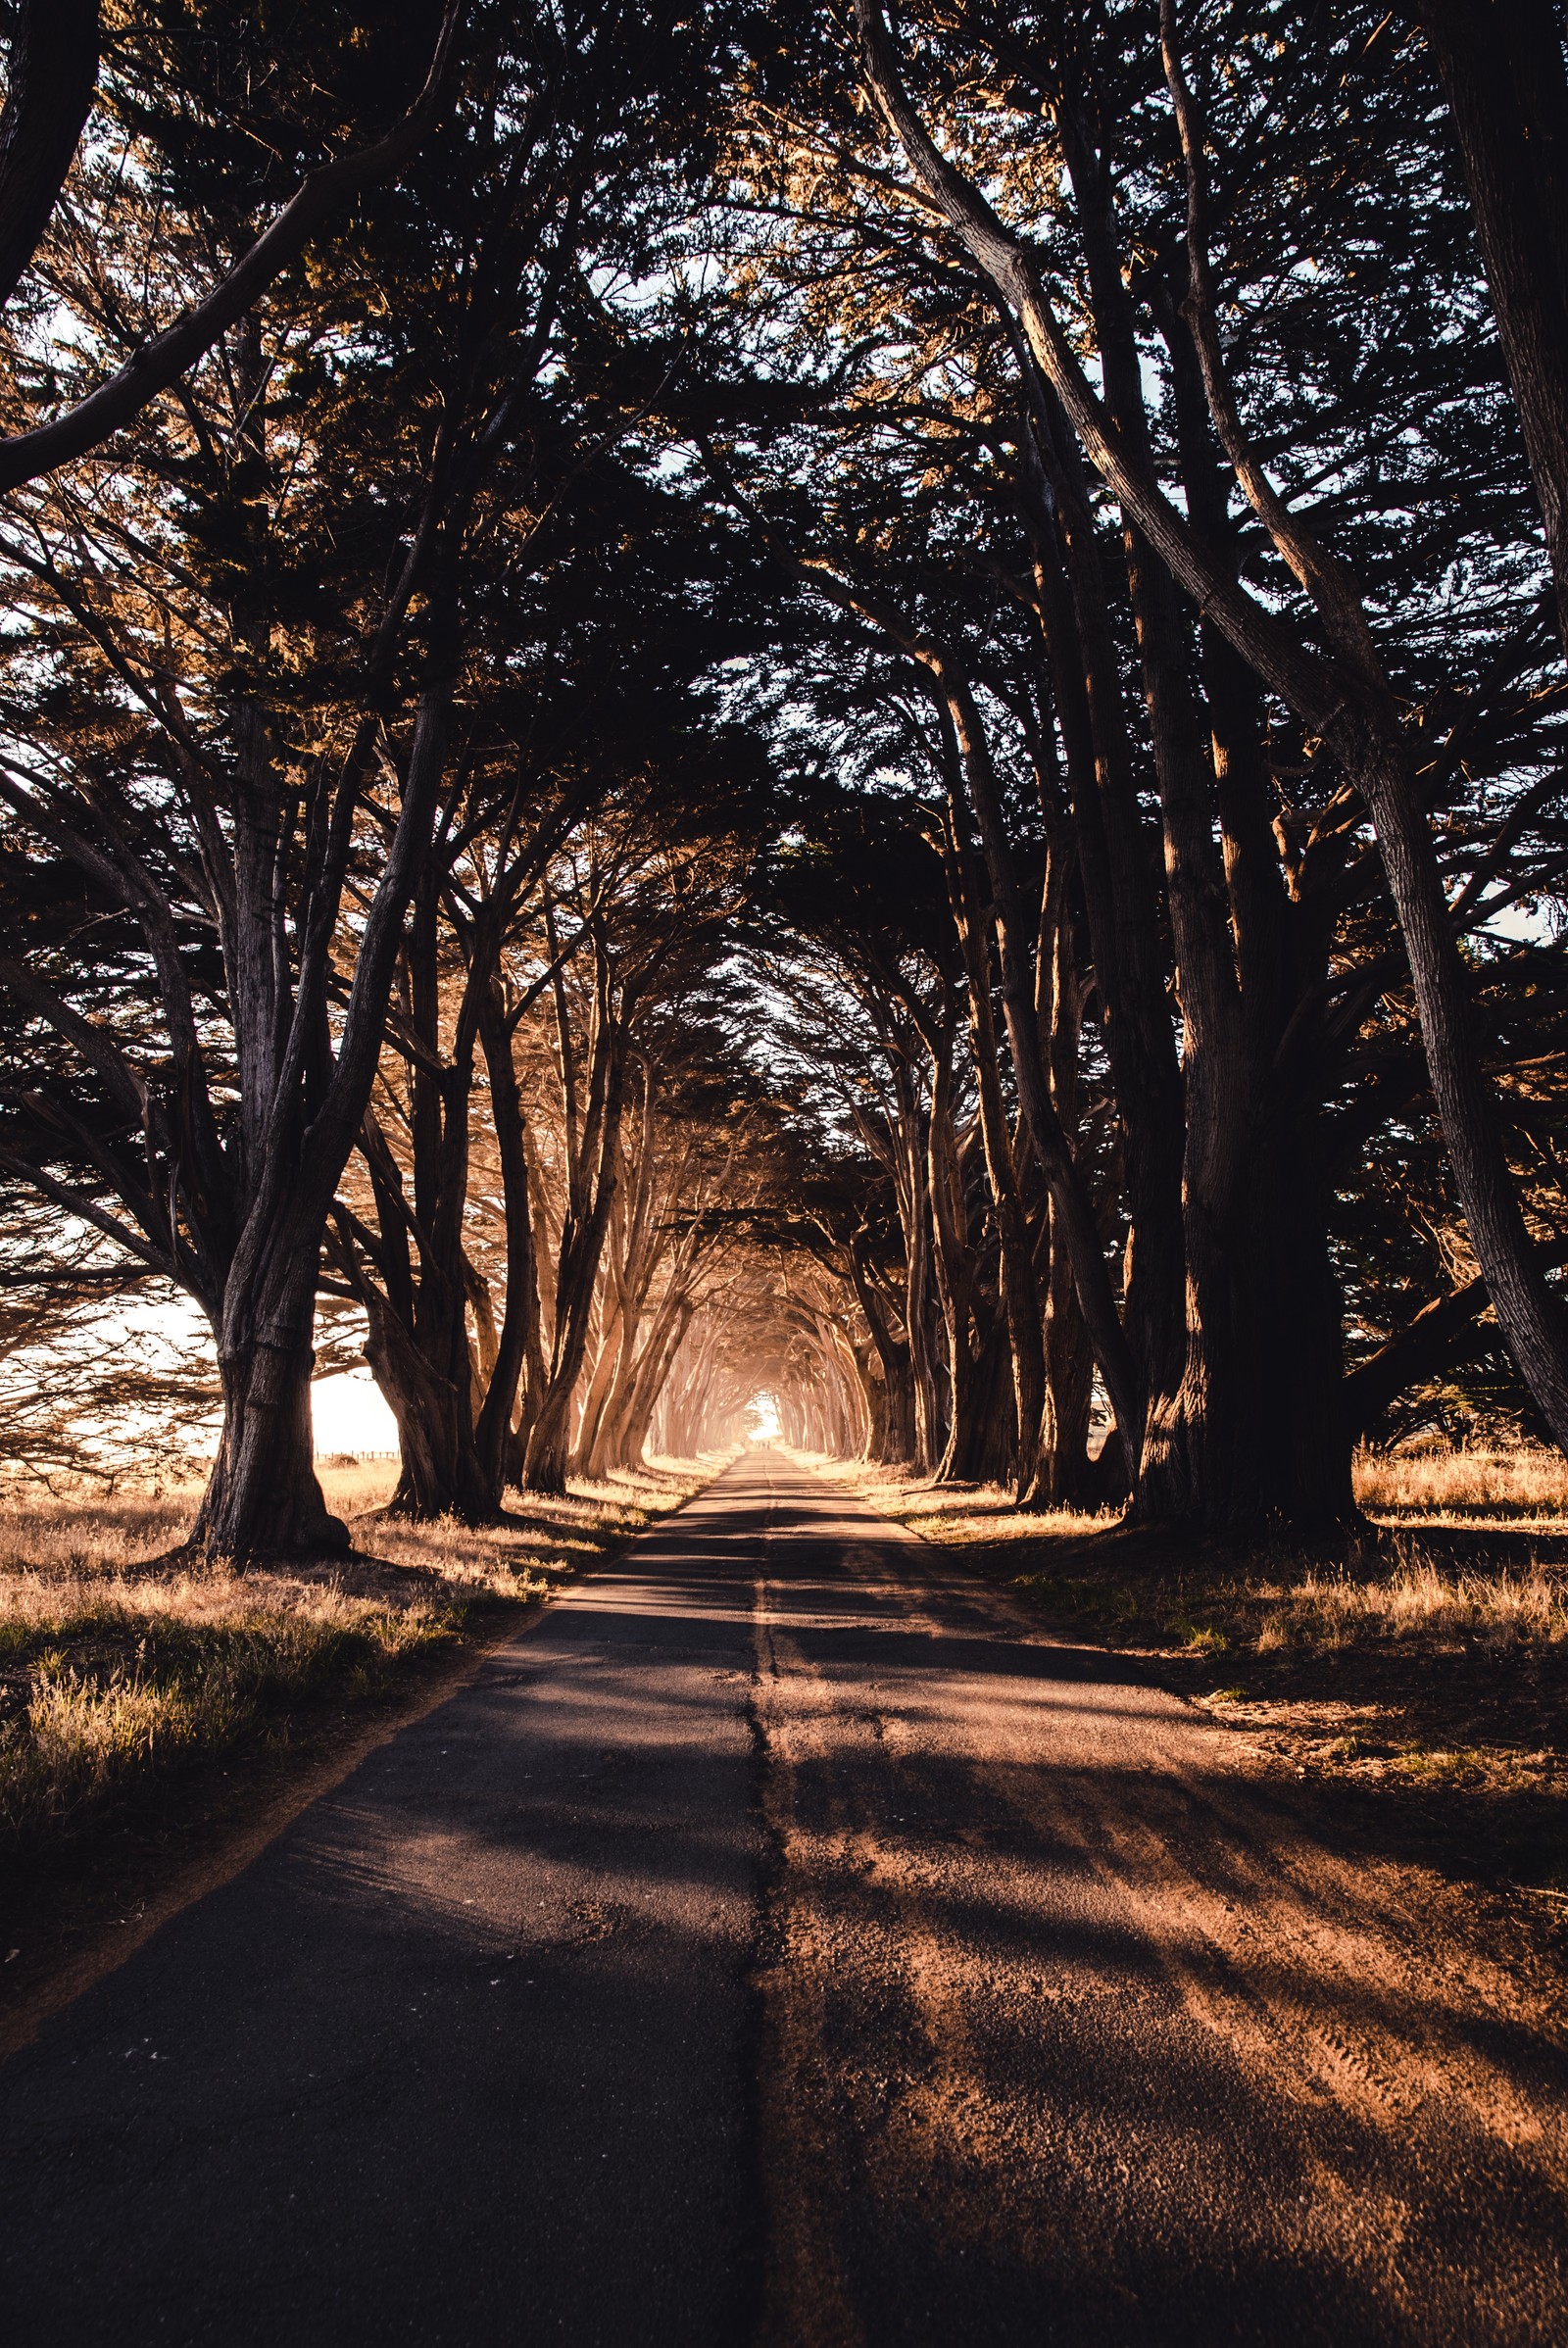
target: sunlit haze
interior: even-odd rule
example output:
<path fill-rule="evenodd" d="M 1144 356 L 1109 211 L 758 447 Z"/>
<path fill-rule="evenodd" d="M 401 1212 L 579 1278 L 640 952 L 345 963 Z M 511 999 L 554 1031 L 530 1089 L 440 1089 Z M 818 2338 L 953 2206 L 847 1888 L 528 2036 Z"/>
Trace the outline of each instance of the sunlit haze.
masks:
<path fill-rule="evenodd" d="M 764 1443 L 776 1441 L 780 1433 L 780 1422 L 774 1397 L 767 1393 L 757 1396 L 750 1406 L 750 1423 L 748 1429 L 748 1439 L 754 1443 Z"/>

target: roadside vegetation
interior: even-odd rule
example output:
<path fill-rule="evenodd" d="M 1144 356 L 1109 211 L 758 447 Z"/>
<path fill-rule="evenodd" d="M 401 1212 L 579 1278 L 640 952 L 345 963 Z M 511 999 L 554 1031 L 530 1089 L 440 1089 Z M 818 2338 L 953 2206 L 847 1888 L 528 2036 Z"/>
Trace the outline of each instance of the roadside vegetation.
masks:
<path fill-rule="evenodd" d="M 1146 1656 L 1155 1674 L 1240 1735 L 1261 1770 L 1364 1792 L 1385 1825 L 1396 1807 L 1407 1832 L 1467 1871 L 1524 1882 L 1547 1899 L 1568 1896 L 1568 1470 L 1559 1454 L 1522 1445 L 1358 1456 L 1354 1479 L 1366 1531 L 1337 1544 L 1279 1541 L 1231 1545 L 1122 1527 L 1114 1513 L 1020 1512 L 1008 1493 L 983 1486 L 938 1489 L 877 1470 L 842 1470 L 870 1502 L 1016 1591 L 1058 1633 Z"/>
<path fill-rule="evenodd" d="M 190 1510 L 189 1492 L 104 1499 L 27 1495 L 0 1508 L 0 1849 L 15 1855 L 57 1844 L 123 1812 L 156 1785 L 202 1763 L 282 1751 L 310 1737 L 322 1716 L 395 1696 L 465 1642 L 499 1633 L 584 1564 L 612 1549 L 700 1488 L 710 1470 L 687 1461 L 658 1463 L 599 1484 L 575 1483 L 565 1495 L 536 1497 L 497 1526 L 400 1522 L 378 1514 L 396 1482 L 396 1465 L 323 1467 L 322 1482 L 357 1539 L 352 1557 L 237 1572 L 171 1550 Z"/>

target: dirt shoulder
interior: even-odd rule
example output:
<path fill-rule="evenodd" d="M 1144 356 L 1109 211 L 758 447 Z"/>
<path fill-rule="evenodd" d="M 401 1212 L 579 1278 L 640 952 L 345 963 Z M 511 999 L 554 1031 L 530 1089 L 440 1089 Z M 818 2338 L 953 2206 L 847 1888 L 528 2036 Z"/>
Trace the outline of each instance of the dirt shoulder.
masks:
<path fill-rule="evenodd" d="M 564 1500 L 522 1499 L 500 1528 L 393 1526 L 362 1474 L 339 1477 L 334 1502 L 349 1512 L 360 1554 L 312 1571 L 188 1577 L 141 1561 L 135 1551 L 160 1538 L 161 1511 L 58 1511 L 4 1525 L 9 1554 L 0 1554 L 0 2055 L 28 2039 L 46 2016 L 122 1961 L 168 1917 L 237 1872 L 306 1806 L 351 1771 L 369 1749 L 457 1691 L 492 1647 L 515 1636 L 556 1590 L 704 1489 L 717 1463 L 675 1462 L 609 1487 L 578 1487 Z"/>
<path fill-rule="evenodd" d="M 1154 1640 L 1129 1616 L 1123 1652 L 1099 1637 L 1086 1603 L 1037 1618 L 1062 1644 L 1021 1638 L 1016 1566 L 1060 1565 L 1064 1535 L 1031 1556 L 1039 1531 L 917 1550 L 831 1498 L 825 1524 L 791 1495 L 803 1565 L 792 1639 L 788 1542 L 776 1542 L 768 1589 L 770 1676 L 758 1691 L 775 1868 L 774 1946 L 763 1944 L 763 2117 L 771 2196 L 771 2343 L 931 2338 L 1520 2342 L 1564 2336 L 1560 2265 L 1562 2052 L 1568 2045 L 1568 1970 L 1527 1894 L 1413 1864 L 1385 1805 L 1359 1843 L 1332 1814 L 1343 1788 L 1267 1777 L 1188 1704 L 1171 1699 Z M 887 1497 L 906 1521 L 985 1516 L 990 1501 L 916 1491 Z M 1120 1559 L 1124 1585 L 1170 1576 L 1170 1559 Z M 995 1591 L 963 1572 L 989 1559 Z M 856 1592 L 833 1589 L 834 1550 Z"/>
<path fill-rule="evenodd" d="M 1363 1541 L 1314 1553 L 1287 1546 L 1240 1552 L 1077 1517 L 1020 1516 L 1000 1493 L 974 1488 L 941 1490 L 854 1469 L 846 1477 L 872 1503 L 1028 1603 L 1054 1634 L 1136 1657 L 1154 1681 L 1202 1707 L 1237 1739 L 1257 1775 L 1311 1798 L 1335 1831 L 1357 1843 L 1517 1897 L 1546 1920 L 1568 1928 L 1568 1527 L 1553 1521 L 1404 1522 L 1376 1528 Z"/>

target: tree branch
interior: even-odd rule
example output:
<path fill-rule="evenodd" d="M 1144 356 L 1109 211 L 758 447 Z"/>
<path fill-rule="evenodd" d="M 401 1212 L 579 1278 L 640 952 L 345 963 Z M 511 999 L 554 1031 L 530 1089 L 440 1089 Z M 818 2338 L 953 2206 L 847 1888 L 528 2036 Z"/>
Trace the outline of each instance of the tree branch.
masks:
<path fill-rule="evenodd" d="M 334 209 L 361 189 L 388 176 L 416 152 L 435 122 L 449 93 L 466 0 L 449 0 L 429 72 L 416 104 L 390 133 L 369 147 L 336 159 L 310 174 L 285 208 L 205 300 L 138 350 L 115 375 L 60 417 L 0 442 L 0 491 L 13 489 L 88 452 L 127 422 L 189 368 L 258 300 Z M 43 0 L 36 13 L 71 13 L 61 0 Z"/>

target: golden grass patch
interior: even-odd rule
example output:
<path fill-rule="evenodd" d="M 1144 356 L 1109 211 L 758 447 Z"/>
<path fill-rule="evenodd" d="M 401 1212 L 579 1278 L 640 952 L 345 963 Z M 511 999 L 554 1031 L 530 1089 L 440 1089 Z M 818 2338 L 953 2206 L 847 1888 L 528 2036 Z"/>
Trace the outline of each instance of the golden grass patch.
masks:
<path fill-rule="evenodd" d="M 450 1519 L 420 1526 L 379 1515 L 395 1484 L 395 1462 L 322 1468 L 328 1502 L 349 1520 L 361 1554 L 315 1568 L 259 1567 L 239 1574 L 167 1558 L 195 1513 L 196 1492 L 97 1498 L 16 1493 L 0 1503 L 0 1845 L 20 1846 L 71 1830 L 181 1759 L 220 1751 L 253 1737 L 287 1737 L 296 1717 L 324 1695 L 353 1701 L 388 1688 L 400 1668 L 458 1640 L 474 1608 L 536 1601 L 576 1567 L 614 1546 L 702 1488 L 713 1464 L 664 1461 L 606 1485 L 575 1484 L 564 1498 L 517 1495 L 510 1522 L 476 1529 Z"/>
<path fill-rule="evenodd" d="M 1364 1640 L 1423 1640 L 1440 1644 L 1476 1643 L 1498 1649 L 1526 1644 L 1556 1645 L 1568 1637 L 1568 1573 L 1540 1566 L 1493 1572 L 1447 1571 L 1418 1558 L 1369 1578 L 1309 1572 L 1286 1588 L 1264 1586 L 1250 1594 L 1261 1614 L 1254 1639 L 1260 1653 L 1298 1643 L 1332 1649 Z"/>
<path fill-rule="evenodd" d="M 1435 1526 L 1446 1521 L 1472 1522 L 1478 1515 L 1508 1523 L 1523 1518 L 1556 1519 L 1568 1515 L 1568 1459 L 1555 1450 L 1522 1444 L 1507 1448 L 1434 1448 L 1389 1454 L 1359 1453 L 1353 1469 L 1357 1502 L 1373 1516 L 1397 1520 L 1423 1517 Z"/>

